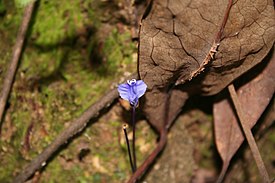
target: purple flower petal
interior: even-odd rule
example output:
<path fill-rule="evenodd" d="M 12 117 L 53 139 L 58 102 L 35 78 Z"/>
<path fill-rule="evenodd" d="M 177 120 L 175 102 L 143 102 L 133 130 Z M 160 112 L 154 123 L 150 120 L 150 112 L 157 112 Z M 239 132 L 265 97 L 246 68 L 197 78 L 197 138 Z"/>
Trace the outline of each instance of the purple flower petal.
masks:
<path fill-rule="evenodd" d="M 132 79 L 133 80 L 128 80 L 126 84 L 122 84 L 118 86 L 118 90 L 120 97 L 124 99 L 129 101 L 131 105 L 136 106 L 138 103 L 138 99 L 145 93 L 147 86 L 142 80 L 138 80 Z"/>
<path fill-rule="evenodd" d="M 128 102 L 130 98 L 129 95 L 130 86 L 127 84 L 120 84 L 118 87 L 118 91 L 121 98 L 125 100 L 128 100 Z"/>
<path fill-rule="evenodd" d="M 145 91 L 146 93 L 147 85 L 141 80 L 137 80 L 136 85 L 136 94 L 138 98 L 139 98 L 144 95 Z"/>

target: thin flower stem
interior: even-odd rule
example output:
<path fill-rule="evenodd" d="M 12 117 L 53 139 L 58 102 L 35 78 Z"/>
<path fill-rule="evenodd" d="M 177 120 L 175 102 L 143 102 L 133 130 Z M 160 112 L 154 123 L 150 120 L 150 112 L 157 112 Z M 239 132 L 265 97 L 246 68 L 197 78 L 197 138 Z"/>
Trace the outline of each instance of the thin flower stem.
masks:
<path fill-rule="evenodd" d="M 125 123 L 123 126 L 123 129 L 126 141 L 128 154 L 129 158 L 132 171 L 134 174 L 135 170 L 134 165 L 132 159 L 130 147 L 129 142 L 127 131 L 127 126 Z"/>
<path fill-rule="evenodd" d="M 154 161 L 160 153 L 164 148 L 166 144 L 167 140 L 167 129 L 163 129 L 160 133 L 160 139 L 158 143 L 156 148 L 154 150 L 148 157 L 139 167 L 134 173 L 131 177 L 127 183 L 136 183 L 140 180 L 138 180 L 144 173 L 148 168 Z"/>
<path fill-rule="evenodd" d="M 135 171 L 137 166 L 136 165 L 136 158 L 135 143 L 135 125 L 136 127 L 135 120 L 135 106 L 132 106 L 132 119 L 133 133 L 132 149 L 133 157 L 134 167 L 134 171 Z"/>

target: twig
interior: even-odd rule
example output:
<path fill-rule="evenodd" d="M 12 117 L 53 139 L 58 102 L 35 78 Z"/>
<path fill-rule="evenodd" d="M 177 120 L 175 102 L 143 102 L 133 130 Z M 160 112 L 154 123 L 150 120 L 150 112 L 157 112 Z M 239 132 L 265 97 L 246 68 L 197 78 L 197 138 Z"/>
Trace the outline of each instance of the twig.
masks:
<path fill-rule="evenodd" d="M 259 171 L 260 173 L 264 183 L 270 183 L 269 176 L 265 167 L 256 143 L 252 133 L 249 126 L 246 124 L 248 124 L 246 120 L 244 112 L 243 112 L 241 104 L 239 100 L 233 84 L 232 84 L 228 86 L 228 89 L 235 108 L 236 110 L 237 115 L 239 119 L 242 129 L 247 140 L 251 150 Z"/>
<path fill-rule="evenodd" d="M 35 2 L 33 1 L 26 6 L 24 13 L 22 22 L 17 35 L 16 43 L 13 49 L 13 53 L 9 68 L 7 72 L 6 76 L 4 80 L 3 87 L 1 92 L 0 101 L 0 135 L 1 133 L 1 125 L 5 107 L 11 90 L 13 82 L 16 72 L 20 58 L 22 52 L 23 46 L 27 31 L 32 15 L 34 8 Z"/>
<path fill-rule="evenodd" d="M 58 150 L 60 146 L 67 143 L 69 139 L 70 139 L 78 133 L 82 131 L 87 125 L 90 119 L 95 117 L 99 115 L 99 113 L 102 109 L 106 108 L 111 105 L 112 102 L 119 96 L 116 88 L 110 91 L 104 96 L 99 100 L 88 108 L 81 116 L 70 122 L 71 125 L 67 128 L 63 130 L 47 148 L 27 165 L 21 172 L 14 180 L 13 182 L 16 183 L 21 183 L 25 182 L 28 178 L 34 174 L 37 170 L 46 165 L 47 160 Z M 137 74 L 134 74 L 129 77 L 132 78 L 137 78 Z"/>

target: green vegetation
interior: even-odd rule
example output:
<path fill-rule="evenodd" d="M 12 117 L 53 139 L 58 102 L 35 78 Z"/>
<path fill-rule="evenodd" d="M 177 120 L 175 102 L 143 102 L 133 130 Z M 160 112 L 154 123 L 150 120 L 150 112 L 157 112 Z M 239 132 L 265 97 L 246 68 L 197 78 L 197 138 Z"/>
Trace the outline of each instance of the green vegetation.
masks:
<path fill-rule="evenodd" d="M 39 154 L 47 145 L 51 143 L 60 132 L 69 125 L 69 121 L 80 115 L 90 105 L 101 97 L 125 72 L 134 72 L 136 68 L 135 56 L 136 47 L 132 40 L 128 26 L 123 25 L 123 32 L 119 31 L 115 23 L 107 23 L 101 21 L 103 10 L 97 7 L 111 8 L 100 1 L 69 1 L 65 0 L 55 1 L 42 0 L 38 2 L 21 61 L 16 77 L 2 129 L 0 156 L 1 164 L 6 166 L 0 166 L 0 182 L 10 182 L 14 174 L 18 173 L 24 165 Z M 121 182 L 129 176 L 130 171 L 124 150 L 118 142 L 119 130 L 122 118 L 115 119 L 103 117 L 100 121 L 90 126 L 49 162 L 41 175 L 41 182 L 76 182 L 101 182 L 105 180 L 115 182 Z M 0 2 L 0 32 L 1 38 L 4 43 L 0 45 L 0 77 L 1 86 L 6 72 L 16 38 L 16 34 L 22 20 L 23 6 L 28 1 L 11 1 L 5 0 Z M 86 149 L 90 152 L 80 160 L 79 155 Z M 149 135 L 147 141 L 155 135 Z M 143 124 L 140 130 L 147 127 Z M 139 152 L 139 159 L 143 155 Z"/>

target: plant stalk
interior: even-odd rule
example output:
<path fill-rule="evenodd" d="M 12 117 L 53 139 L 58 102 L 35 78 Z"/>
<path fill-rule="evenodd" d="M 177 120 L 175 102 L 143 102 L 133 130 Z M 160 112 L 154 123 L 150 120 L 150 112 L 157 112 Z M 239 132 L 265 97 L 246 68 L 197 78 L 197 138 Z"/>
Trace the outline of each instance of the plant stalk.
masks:
<path fill-rule="evenodd" d="M 129 158 L 132 171 L 133 174 L 135 172 L 135 168 L 133 163 L 132 158 L 130 146 L 127 132 L 127 125 L 125 125 L 127 124 L 123 125 L 123 129 L 124 133 L 127 146 L 127 149 Z"/>
<path fill-rule="evenodd" d="M 135 172 L 136 170 L 136 166 L 137 168 L 136 163 L 136 158 L 135 143 L 135 133 L 136 129 L 135 114 L 135 106 L 132 106 L 132 118 L 133 134 L 132 149 L 133 156 L 134 170 Z"/>

